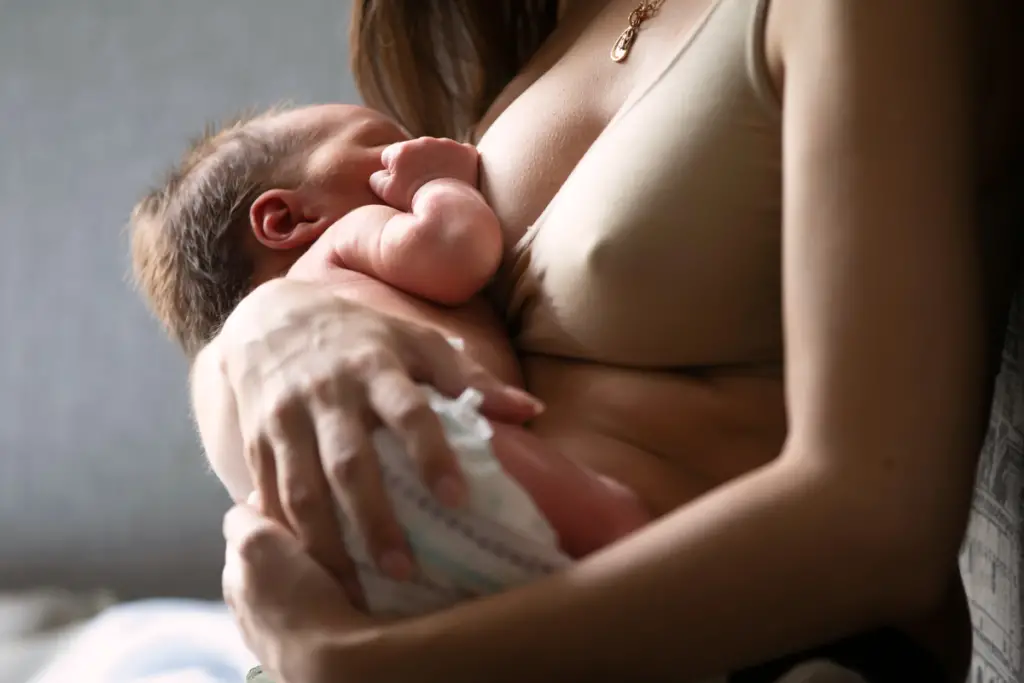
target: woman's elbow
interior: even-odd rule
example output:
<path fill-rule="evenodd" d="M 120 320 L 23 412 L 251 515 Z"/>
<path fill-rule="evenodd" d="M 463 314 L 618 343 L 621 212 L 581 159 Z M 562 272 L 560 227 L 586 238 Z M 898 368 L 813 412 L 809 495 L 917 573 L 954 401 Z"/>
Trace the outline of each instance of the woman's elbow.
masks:
<path fill-rule="evenodd" d="M 948 596 L 950 583 L 956 575 L 959 550 L 966 527 L 974 476 L 966 475 L 964 481 L 954 482 L 952 476 L 941 476 L 939 467 L 901 477 L 878 470 L 869 473 L 860 467 L 815 468 L 834 471 L 823 476 L 821 489 L 836 511 L 835 524 L 844 527 L 845 533 L 838 534 L 855 551 L 848 556 L 853 563 L 856 581 L 864 586 L 865 594 L 874 597 L 891 620 L 913 619 L 932 611 Z"/>
<path fill-rule="evenodd" d="M 873 564 L 887 586 L 885 598 L 893 608 L 895 619 L 915 619 L 933 613 L 948 598 L 951 581 L 956 580 L 958 551 L 965 529 L 966 523 L 952 524 L 948 516 L 924 515 L 921 519 L 905 525 L 888 519 L 874 518 L 876 531 Z"/>

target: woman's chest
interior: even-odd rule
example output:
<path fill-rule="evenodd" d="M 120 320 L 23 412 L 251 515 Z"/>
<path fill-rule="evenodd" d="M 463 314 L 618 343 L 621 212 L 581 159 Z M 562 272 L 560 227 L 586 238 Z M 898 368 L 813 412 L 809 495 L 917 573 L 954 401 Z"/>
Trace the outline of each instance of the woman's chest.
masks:
<path fill-rule="evenodd" d="M 584 71 L 560 78 L 554 69 L 530 87 L 496 121 L 481 144 L 486 193 L 507 229 L 506 262 L 496 289 L 522 351 L 637 367 L 674 367 L 775 361 L 781 352 L 780 310 L 781 138 L 779 118 L 752 89 L 748 76 L 748 33 L 733 22 L 716 26 L 713 13 L 690 21 L 694 35 L 667 58 L 643 61 L 648 71 L 620 81 Z"/>

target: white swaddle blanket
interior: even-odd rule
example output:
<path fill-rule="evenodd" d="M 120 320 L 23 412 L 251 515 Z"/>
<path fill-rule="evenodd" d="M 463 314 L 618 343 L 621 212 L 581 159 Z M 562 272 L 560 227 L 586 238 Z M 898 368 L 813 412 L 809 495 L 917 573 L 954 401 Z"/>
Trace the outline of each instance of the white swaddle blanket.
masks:
<path fill-rule="evenodd" d="M 356 564 L 370 614 L 406 617 L 435 611 L 460 602 L 535 580 L 568 565 L 572 560 L 559 549 L 555 533 L 525 491 L 501 467 L 491 449 L 492 428 L 478 412 L 481 396 L 476 390 L 468 390 L 455 400 L 445 397 L 428 387 L 423 387 L 461 467 L 469 489 L 469 501 L 457 511 L 441 506 L 424 484 L 415 465 L 393 433 L 380 428 L 373 436 L 386 489 L 398 520 L 404 530 L 418 567 L 416 576 L 409 582 L 398 582 L 382 574 L 374 564 L 359 529 L 342 515 L 343 530 L 349 555 Z M 259 665 L 248 672 L 244 683 L 276 683 L 269 673 Z"/>
<path fill-rule="evenodd" d="M 382 574 L 373 563 L 361 534 L 354 524 L 342 519 L 347 548 L 358 569 L 371 614 L 408 616 L 437 610 L 461 601 L 497 592 L 537 579 L 568 565 L 572 560 L 559 549 L 556 534 L 523 488 L 502 469 L 491 448 L 492 428 L 478 411 L 482 396 L 472 388 L 457 399 L 449 399 L 428 387 L 423 387 L 461 467 L 469 488 L 468 503 L 456 511 L 441 506 L 423 483 L 418 469 L 396 437 L 390 431 L 379 429 L 373 437 L 379 457 L 385 486 L 418 565 L 418 573 L 411 582 L 397 582 Z"/>

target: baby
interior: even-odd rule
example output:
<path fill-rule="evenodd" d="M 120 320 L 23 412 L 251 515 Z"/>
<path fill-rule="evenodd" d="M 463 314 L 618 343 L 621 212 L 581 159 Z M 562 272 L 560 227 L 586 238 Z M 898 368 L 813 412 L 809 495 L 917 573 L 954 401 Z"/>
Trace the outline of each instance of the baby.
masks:
<path fill-rule="evenodd" d="M 459 334 L 467 353 L 509 384 L 521 384 L 517 362 L 501 323 L 479 295 L 499 267 L 503 246 L 502 227 L 476 187 L 478 160 L 475 148 L 440 138 L 409 139 L 395 122 L 362 106 L 328 105 L 265 113 L 209 134 L 195 144 L 165 184 L 138 203 L 131 218 L 134 273 L 151 308 L 190 357 L 211 339 L 239 301 L 256 286 L 278 276 L 323 282 L 338 296 L 388 313 Z M 650 521 L 646 509 L 629 490 L 554 453 L 522 427 L 487 422 L 476 413 L 472 394 L 451 401 L 425 388 L 469 480 L 471 500 L 466 511 L 445 511 L 424 491 L 395 437 L 382 430 L 374 437 L 391 497 L 421 567 L 430 566 L 437 601 L 422 600 L 374 572 L 353 524 L 345 524 L 347 543 L 368 594 L 376 587 L 392 596 L 377 602 L 377 609 L 409 613 L 439 607 L 454 600 L 494 591 L 558 568 L 562 562 L 594 551 Z M 212 466 L 236 499 L 251 490 L 239 447 L 208 447 L 226 441 L 206 439 Z M 429 536 L 449 534 L 453 527 L 462 531 L 462 546 L 448 538 L 445 551 L 466 554 L 489 548 L 490 556 L 475 559 L 475 575 L 431 557 Z M 515 565 L 495 583 L 480 580 L 481 566 L 497 567 L 495 562 Z M 419 523 L 424 513 L 443 524 Z M 551 548 L 542 548 L 548 530 Z M 531 534 L 536 544 L 521 546 Z M 237 432 L 237 424 L 219 428 Z"/>

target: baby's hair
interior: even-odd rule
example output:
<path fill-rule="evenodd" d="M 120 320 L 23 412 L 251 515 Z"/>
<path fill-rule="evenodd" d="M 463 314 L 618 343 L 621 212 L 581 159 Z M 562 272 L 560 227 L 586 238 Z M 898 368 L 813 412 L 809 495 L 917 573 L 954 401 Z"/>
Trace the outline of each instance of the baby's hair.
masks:
<path fill-rule="evenodd" d="M 148 192 L 134 207 L 129 223 L 133 277 L 153 313 L 191 360 L 217 333 L 227 318 L 251 288 L 254 271 L 253 257 L 245 248 L 250 208 L 262 192 L 279 187 L 292 189 L 301 183 L 297 154 L 312 142 L 308 135 L 278 130 L 262 125 L 287 108 L 279 106 L 262 113 L 241 115 L 219 126 L 208 126 L 200 137 L 192 141 L 180 162 L 171 169 L 161 184 Z"/>

